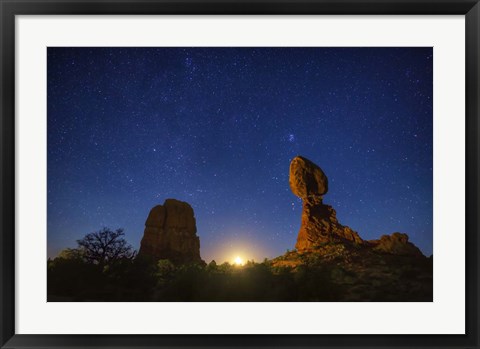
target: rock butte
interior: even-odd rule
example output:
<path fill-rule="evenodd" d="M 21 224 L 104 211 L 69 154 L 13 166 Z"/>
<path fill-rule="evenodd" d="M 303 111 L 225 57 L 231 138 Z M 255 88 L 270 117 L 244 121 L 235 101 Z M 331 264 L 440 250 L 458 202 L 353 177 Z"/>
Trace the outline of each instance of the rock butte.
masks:
<path fill-rule="evenodd" d="M 200 254 L 200 241 L 197 235 L 196 223 L 193 209 L 188 203 L 172 199 L 166 199 L 163 205 L 158 205 L 152 208 L 145 223 L 145 228 L 139 251 L 139 256 L 143 256 L 151 258 L 155 260 L 167 259 L 176 264 L 203 263 Z"/>
<path fill-rule="evenodd" d="M 301 225 L 295 246 L 298 251 L 311 251 L 316 249 L 319 245 L 329 242 L 345 242 L 372 248 L 378 251 L 394 254 L 402 255 L 423 256 L 421 252 L 416 246 L 409 242 L 407 234 L 395 233 L 391 235 L 384 235 L 378 240 L 366 241 L 361 238 L 358 233 L 350 228 L 339 223 L 336 217 L 336 212 L 332 206 L 323 204 L 323 197 L 328 191 L 328 179 L 322 169 L 311 161 L 301 156 L 298 156 L 292 159 L 290 166 L 289 179 L 290 186 L 293 193 L 302 199 L 303 203 L 303 207 L 301 221 Z"/>

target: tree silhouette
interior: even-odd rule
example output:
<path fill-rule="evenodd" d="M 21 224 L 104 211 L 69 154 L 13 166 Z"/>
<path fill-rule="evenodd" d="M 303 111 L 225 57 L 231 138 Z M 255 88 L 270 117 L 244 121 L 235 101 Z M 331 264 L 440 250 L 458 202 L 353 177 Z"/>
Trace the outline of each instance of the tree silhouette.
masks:
<path fill-rule="evenodd" d="M 110 265 L 119 260 L 126 259 L 130 260 L 134 258 L 136 254 L 132 247 L 124 238 L 124 233 L 122 228 L 113 231 L 108 228 L 103 228 L 101 230 L 87 234 L 81 239 L 76 241 L 79 247 L 78 249 L 83 259 L 90 263 L 102 266 Z"/>

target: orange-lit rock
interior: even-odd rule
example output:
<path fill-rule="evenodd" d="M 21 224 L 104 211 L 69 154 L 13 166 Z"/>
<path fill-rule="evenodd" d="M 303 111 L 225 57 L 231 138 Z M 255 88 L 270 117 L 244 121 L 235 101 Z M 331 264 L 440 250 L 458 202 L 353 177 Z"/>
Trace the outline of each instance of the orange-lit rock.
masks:
<path fill-rule="evenodd" d="M 372 240 L 368 242 L 373 246 L 374 250 L 397 255 L 406 255 L 422 257 L 423 255 L 422 253 L 413 243 L 409 242 L 409 238 L 407 234 L 397 232 L 390 235 L 384 235 L 378 240 Z"/>
<path fill-rule="evenodd" d="M 146 256 L 155 260 L 167 259 L 177 264 L 195 263 L 202 262 L 200 255 L 200 243 L 199 238 L 196 234 L 196 225 L 193 208 L 187 203 L 173 199 L 167 199 L 163 205 L 159 205 L 152 208 L 147 218 L 145 225 L 144 235 L 141 241 L 139 256 Z"/>
<path fill-rule="evenodd" d="M 412 243 L 410 242 L 407 234 L 397 233 L 390 235 L 384 235 L 378 240 L 365 241 L 352 229 L 339 223 L 336 217 L 336 212 L 332 206 L 323 204 L 323 195 L 327 193 L 328 189 L 328 180 L 325 174 L 321 168 L 309 160 L 303 157 L 297 156 L 291 161 L 289 182 L 292 192 L 303 200 L 303 207 L 301 221 L 301 225 L 295 246 L 298 251 L 307 251 L 318 250 L 318 247 L 329 242 L 351 242 L 363 246 L 372 251 L 386 253 L 395 255 L 416 256 L 423 256 L 422 252 Z"/>
<path fill-rule="evenodd" d="M 297 196 L 303 199 L 314 199 L 317 201 L 321 200 L 321 197 L 328 192 L 328 180 L 321 168 L 309 160 L 301 156 L 297 156 L 290 162 L 289 182 L 292 192 Z"/>
<path fill-rule="evenodd" d="M 297 238 L 297 242 L 295 246 L 298 251 L 312 249 L 325 242 L 341 240 L 346 240 L 354 242 L 358 244 L 363 244 L 363 241 L 358 234 L 350 228 L 339 223 L 336 217 L 336 212 L 331 206 L 322 204 L 323 195 L 327 193 L 328 189 L 328 178 L 320 167 L 304 157 L 297 156 L 291 161 L 289 182 L 292 192 L 303 200 L 303 207 L 300 230 Z"/>
<path fill-rule="evenodd" d="M 339 223 L 336 217 L 336 212 L 331 206 L 320 203 L 313 202 L 308 200 L 303 200 L 303 207 L 301 225 L 295 246 L 297 250 L 305 250 L 314 248 L 323 243 L 333 241 L 346 240 L 360 244 L 364 242 L 357 233 L 350 228 Z"/>

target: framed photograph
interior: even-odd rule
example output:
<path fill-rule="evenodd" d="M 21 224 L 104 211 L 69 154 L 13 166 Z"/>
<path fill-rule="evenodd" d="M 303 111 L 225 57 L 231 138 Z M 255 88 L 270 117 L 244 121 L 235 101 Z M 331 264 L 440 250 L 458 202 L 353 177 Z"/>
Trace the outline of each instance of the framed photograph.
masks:
<path fill-rule="evenodd" d="M 210 2 L 192 1 L 83 1 L 1 1 L 2 158 L 1 311 L 0 342 L 2 348 L 33 347 L 315 347 L 425 347 L 478 348 L 478 154 L 480 6 L 477 1 L 310 1 Z"/>

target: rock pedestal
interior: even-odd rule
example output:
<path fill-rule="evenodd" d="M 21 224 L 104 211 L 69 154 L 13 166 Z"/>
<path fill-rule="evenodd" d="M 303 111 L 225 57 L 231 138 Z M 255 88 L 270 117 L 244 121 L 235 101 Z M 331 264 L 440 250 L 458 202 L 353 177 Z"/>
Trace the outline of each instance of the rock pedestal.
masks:
<path fill-rule="evenodd" d="M 321 244 L 324 243 L 333 241 L 346 240 L 360 244 L 364 242 L 357 233 L 350 228 L 339 223 L 336 217 L 336 212 L 331 206 L 320 203 L 313 203 L 305 199 L 303 203 L 302 219 L 300 228 L 295 247 L 298 251 L 312 249 Z"/>

